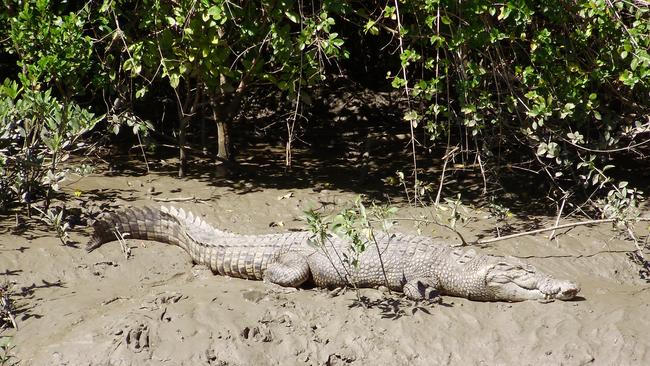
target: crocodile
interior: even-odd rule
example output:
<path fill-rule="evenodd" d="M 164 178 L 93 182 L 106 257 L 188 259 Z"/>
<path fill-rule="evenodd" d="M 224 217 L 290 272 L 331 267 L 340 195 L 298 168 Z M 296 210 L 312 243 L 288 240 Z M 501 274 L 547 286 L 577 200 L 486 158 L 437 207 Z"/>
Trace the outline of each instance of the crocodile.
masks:
<path fill-rule="evenodd" d="M 348 286 L 377 288 L 384 286 L 413 300 L 439 299 L 439 295 L 462 297 L 479 301 L 569 300 L 575 298 L 581 288 L 575 282 L 557 279 L 516 258 L 479 253 L 473 248 L 453 247 L 431 237 L 379 232 L 375 233 L 375 241 L 362 252 L 354 266 L 346 256 L 350 243 L 337 235 L 327 235 L 324 241 L 314 240 L 313 232 L 305 231 L 258 235 L 242 235 L 216 229 L 200 217 L 182 209 L 163 207 L 132 207 L 102 214 L 93 225 L 94 232 L 86 248 L 90 252 L 107 242 L 116 241 L 116 233 L 128 234 L 127 238 L 157 241 L 178 246 L 188 253 L 194 263 L 208 266 L 211 271 L 220 275 L 253 280 L 261 280 L 284 287 L 299 287 L 306 283 L 322 288 L 334 288 Z"/>

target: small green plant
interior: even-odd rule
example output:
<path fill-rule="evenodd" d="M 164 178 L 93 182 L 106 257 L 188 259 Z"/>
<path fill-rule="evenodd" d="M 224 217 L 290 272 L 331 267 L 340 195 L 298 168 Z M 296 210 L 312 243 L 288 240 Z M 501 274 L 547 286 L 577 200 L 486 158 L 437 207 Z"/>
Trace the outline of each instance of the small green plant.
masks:
<path fill-rule="evenodd" d="M 329 234 L 329 223 L 326 219 L 324 215 L 320 212 L 313 209 L 310 209 L 304 212 L 305 216 L 304 215 L 308 228 L 308 230 L 315 235 L 310 239 L 309 243 L 314 246 L 319 247 L 324 247 Z"/>
<path fill-rule="evenodd" d="M 330 218 L 315 210 L 311 209 L 304 212 L 308 228 L 313 234 L 313 235 L 308 242 L 311 246 L 320 250 L 325 254 L 332 265 L 335 269 L 339 267 L 335 263 L 344 263 L 342 255 L 337 247 L 333 245 L 330 239 L 331 237 L 330 228 L 332 223 Z M 351 280 L 349 270 L 343 265 L 344 273 L 338 273 L 339 277 L 346 283 L 354 286 L 354 284 Z M 335 258 L 329 255 L 330 251 L 337 257 Z"/>
<path fill-rule="evenodd" d="M 0 211 L 4 211 L 18 203 L 26 206 L 27 215 L 31 215 L 32 204 L 44 198 L 44 211 L 48 211 L 51 199 L 65 175 L 59 165 L 68 159 L 70 151 L 80 147 L 77 143 L 82 135 L 93 128 L 100 119 L 72 100 L 102 84 L 105 74 L 96 71 L 93 61 L 93 39 L 87 29 L 91 6 L 84 6 L 76 12 L 49 0 L 31 0 L 22 2 L 8 2 L 7 6 L 11 11 L 1 16 L 8 26 L 0 28 L 3 32 L 0 44 L 5 54 L 14 54 L 18 71 L 11 79 L 6 79 L 0 87 L 0 191 Z"/>
<path fill-rule="evenodd" d="M 342 252 L 338 253 L 339 248 L 332 247 L 337 259 L 343 266 L 346 272 L 345 280 L 351 286 L 356 288 L 356 284 L 351 279 L 350 273 L 358 271 L 360 267 L 359 258 L 372 246 L 381 254 L 376 238 L 373 223 L 381 222 L 383 232 L 393 227 L 389 217 L 397 212 L 397 208 L 388 206 L 378 206 L 373 203 L 371 209 L 367 210 L 363 202 L 362 196 L 358 196 L 352 205 L 343 209 L 334 216 L 327 217 L 314 210 L 305 211 L 305 216 L 309 230 L 314 234 L 310 242 L 315 246 L 322 249 L 326 249 L 332 234 L 339 236 L 349 244 Z M 379 253 L 379 258 L 386 283 L 388 283 L 384 269 L 383 259 Z"/>
<path fill-rule="evenodd" d="M 640 215 L 639 205 L 643 199 L 643 192 L 633 188 L 628 187 L 628 182 L 624 181 L 620 181 L 617 185 L 611 185 L 612 188 L 608 191 L 607 196 L 598 201 L 602 208 L 602 213 L 604 218 L 614 218 L 616 223 L 623 223 L 634 222 Z"/>
<path fill-rule="evenodd" d="M 61 242 L 64 246 L 68 245 L 69 239 L 69 235 L 68 230 L 70 227 L 68 222 L 64 220 L 65 207 L 57 208 L 51 208 L 44 211 L 41 210 L 37 207 L 33 207 L 42 214 L 39 217 L 39 219 L 49 226 L 56 230 L 57 236 Z"/>
<path fill-rule="evenodd" d="M 469 217 L 466 215 L 467 209 L 463 205 L 461 199 L 461 194 L 458 194 L 455 199 L 444 198 L 444 203 L 435 207 L 437 208 L 435 216 L 438 223 L 446 222 L 446 226 L 455 232 L 457 232 L 456 226 L 459 222 L 463 225 L 469 221 Z M 448 212 L 448 214 L 443 217 L 442 212 Z"/>
<path fill-rule="evenodd" d="M 18 329 L 14 313 L 14 308 L 12 300 L 12 285 L 9 281 L 5 280 L 0 285 L 0 329 L 4 328 L 6 324 L 10 324 L 13 328 Z"/>
<path fill-rule="evenodd" d="M 359 258 L 362 253 L 366 251 L 369 239 L 369 233 L 363 233 L 359 228 L 359 224 L 364 225 L 360 221 L 365 220 L 365 209 L 359 210 L 359 207 L 355 201 L 355 208 L 346 208 L 334 217 L 332 227 L 334 232 L 345 238 L 349 241 L 348 251 L 343 253 L 343 258 L 345 263 L 357 270 L 359 269 Z"/>
<path fill-rule="evenodd" d="M 15 315 L 15 307 L 13 301 L 12 283 L 5 279 L 3 282 L 0 282 L 0 366 L 13 366 L 18 365 L 18 361 L 12 353 L 14 347 L 11 343 L 12 337 L 3 335 L 4 330 L 9 327 L 12 327 L 17 330 L 18 328 Z"/>
<path fill-rule="evenodd" d="M 11 345 L 11 337 L 6 337 L 0 336 L 0 366 L 15 366 L 19 364 L 18 360 L 13 355 L 12 353 L 14 346 Z"/>
<path fill-rule="evenodd" d="M 29 90 L 21 90 L 15 82 L 5 81 L 0 90 L 0 189 L 0 211 L 8 209 L 11 205 L 18 202 L 26 205 L 29 216 L 33 203 L 39 199 L 44 199 L 44 210 L 47 211 L 53 193 L 59 191 L 59 184 L 66 174 L 60 168 L 60 164 L 69 158 L 69 150 L 75 148 L 77 142 L 84 133 L 92 129 L 99 120 L 93 114 L 73 103 L 62 104 L 52 96 L 50 89 L 44 92 Z"/>
<path fill-rule="evenodd" d="M 490 213 L 492 217 L 496 218 L 496 226 L 497 236 L 501 236 L 501 226 L 506 228 L 511 227 L 507 220 L 513 216 L 513 215 L 510 209 L 497 202 L 496 197 L 491 197 L 487 208 Z"/>

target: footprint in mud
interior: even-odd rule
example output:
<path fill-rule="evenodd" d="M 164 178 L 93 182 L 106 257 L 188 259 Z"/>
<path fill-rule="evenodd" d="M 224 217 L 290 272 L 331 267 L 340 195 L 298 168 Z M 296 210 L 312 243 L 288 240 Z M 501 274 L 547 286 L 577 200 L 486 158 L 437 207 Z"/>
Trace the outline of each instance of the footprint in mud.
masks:
<path fill-rule="evenodd" d="M 352 357 L 348 357 L 343 355 L 337 354 L 330 354 L 325 364 L 327 366 L 337 366 L 351 363 L 355 361 L 356 359 Z"/>
<path fill-rule="evenodd" d="M 130 350 L 135 353 L 139 353 L 145 350 L 149 349 L 150 344 L 149 341 L 149 324 L 137 323 L 135 325 L 127 326 L 123 329 L 118 330 L 115 334 L 118 338 L 116 340 L 118 345 L 123 344 Z"/>
<path fill-rule="evenodd" d="M 219 360 L 218 357 L 213 349 L 207 349 L 205 353 L 206 358 L 208 366 L 227 366 L 228 364 L 227 362 Z"/>
<path fill-rule="evenodd" d="M 149 302 L 152 304 L 156 304 L 154 305 L 161 306 L 167 304 L 173 304 L 179 302 L 180 300 L 188 298 L 189 297 L 176 292 L 173 292 L 169 293 L 162 293 L 158 294 L 154 300 Z"/>
<path fill-rule="evenodd" d="M 247 290 L 242 292 L 242 297 L 246 300 L 254 303 L 258 303 L 267 297 L 267 295 L 265 292 L 257 290 Z"/>
<path fill-rule="evenodd" d="M 258 321 L 261 325 L 276 324 L 283 324 L 286 328 L 291 328 L 293 323 L 291 317 L 290 312 L 280 312 L 270 309 L 272 310 L 267 310 L 264 314 Z"/>
<path fill-rule="evenodd" d="M 156 297 L 145 305 L 140 308 L 152 311 L 159 311 L 159 315 L 157 317 L 160 321 L 167 322 L 171 322 L 173 319 L 172 314 L 175 312 L 168 312 L 168 305 L 175 304 L 183 299 L 187 299 L 188 296 L 174 292 L 172 293 L 163 293 L 156 295 Z"/>
<path fill-rule="evenodd" d="M 243 339 L 248 340 L 253 340 L 259 342 L 270 342 L 273 338 L 270 329 L 264 325 L 259 325 L 261 326 L 245 327 L 240 334 Z"/>

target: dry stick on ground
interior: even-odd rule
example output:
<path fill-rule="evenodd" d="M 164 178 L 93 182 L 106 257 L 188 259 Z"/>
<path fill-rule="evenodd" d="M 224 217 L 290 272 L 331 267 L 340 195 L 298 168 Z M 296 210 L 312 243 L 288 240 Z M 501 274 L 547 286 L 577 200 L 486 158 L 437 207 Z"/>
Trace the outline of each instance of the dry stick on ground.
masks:
<path fill-rule="evenodd" d="M 615 219 L 598 219 L 594 220 L 589 220 L 565 224 L 523 232 L 513 234 L 489 239 L 479 239 L 471 244 L 486 244 L 509 239 L 524 236 L 537 234 L 542 232 L 558 230 L 559 229 L 570 228 L 580 226 L 590 225 L 614 222 L 617 220 Z M 391 218 L 391 220 L 400 221 L 414 221 L 423 222 L 427 224 L 434 224 L 448 228 L 457 234 L 461 239 L 464 244 L 462 246 L 467 245 L 461 234 L 456 230 L 451 229 L 450 227 L 431 220 L 412 218 Z M 650 221 L 650 217 L 641 217 L 634 219 L 641 222 L 646 222 Z M 632 230 L 628 226 L 628 232 Z M 641 249 L 637 244 L 637 249 Z"/>
<path fill-rule="evenodd" d="M 205 199 L 198 198 L 194 196 L 189 196 L 191 197 L 173 197 L 169 198 L 161 197 L 151 197 L 152 200 L 159 202 L 184 202 L 189 201 L 200 202 L 204 203 L 208 201 L 209 200 Z"/>
<path fill-rule="evenodd" d="M 486 239 L 481 239 L 474 242 L 477 244 L 486 244 L 518 237 L 535 234 L 548 231 L 553 231 L 559 229 L 570 228 L 579 226 L 590 225 L 613 222 L 617 219 L 598 219 L 596 220 L 589 220 L 559 225 L 547 228 L 543 228 L 504 236 L 496 238 Z M 642 217 L 634 219 L 640 221 L 650 221 L 650 217 Z"/>

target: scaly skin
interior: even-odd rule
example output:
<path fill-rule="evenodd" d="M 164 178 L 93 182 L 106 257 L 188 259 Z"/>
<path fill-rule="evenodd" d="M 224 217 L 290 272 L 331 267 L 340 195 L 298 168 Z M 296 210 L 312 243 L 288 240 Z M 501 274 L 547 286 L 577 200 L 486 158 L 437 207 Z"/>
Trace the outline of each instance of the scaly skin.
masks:
<path fill-rule="evenodd" d="M 198 217 L 181 209 L 144 207 L 146 208 L 130 208 L 114 213 L 108 213 L 94 225 L 94 234 L 87 247 L 89 252 L 107 242 L 115 240 L 114 230 L 130 234 L 125 238 L 153 240 L 176 245 L 187 251 L 195 263 L 206 265 L 215 273 L 227 276 L 266 281 L 286 287 L 297 287 L 310 280 L 318 287 L 331 288 L 354 284 L 359 287 L 376 287 L 385 285 L 392 290 L 404 292 L 407 297 L 417 300 L 430 298 L 433 292 L 482 301 L 514 301 L 554 299 L 567 300 L 574 298 L 580 290 L 578 285 L 570 281 L 558 280 L 515 258 L 480 254 L 472 249 L 453 248 L 427 237 L 380 233 L 376 235 L 384 267 L 383 271 L 376 247 L 372 245 L 360 256 L 358 270 L 345 264 L 342 259 L 348 245 L 344 240 L 335 236 L 329 236 L 324 248 L 310 244 L 311 232 L 294 232 L 283 234 L 255 235 L 239 235 L 217 230 Z"/>

